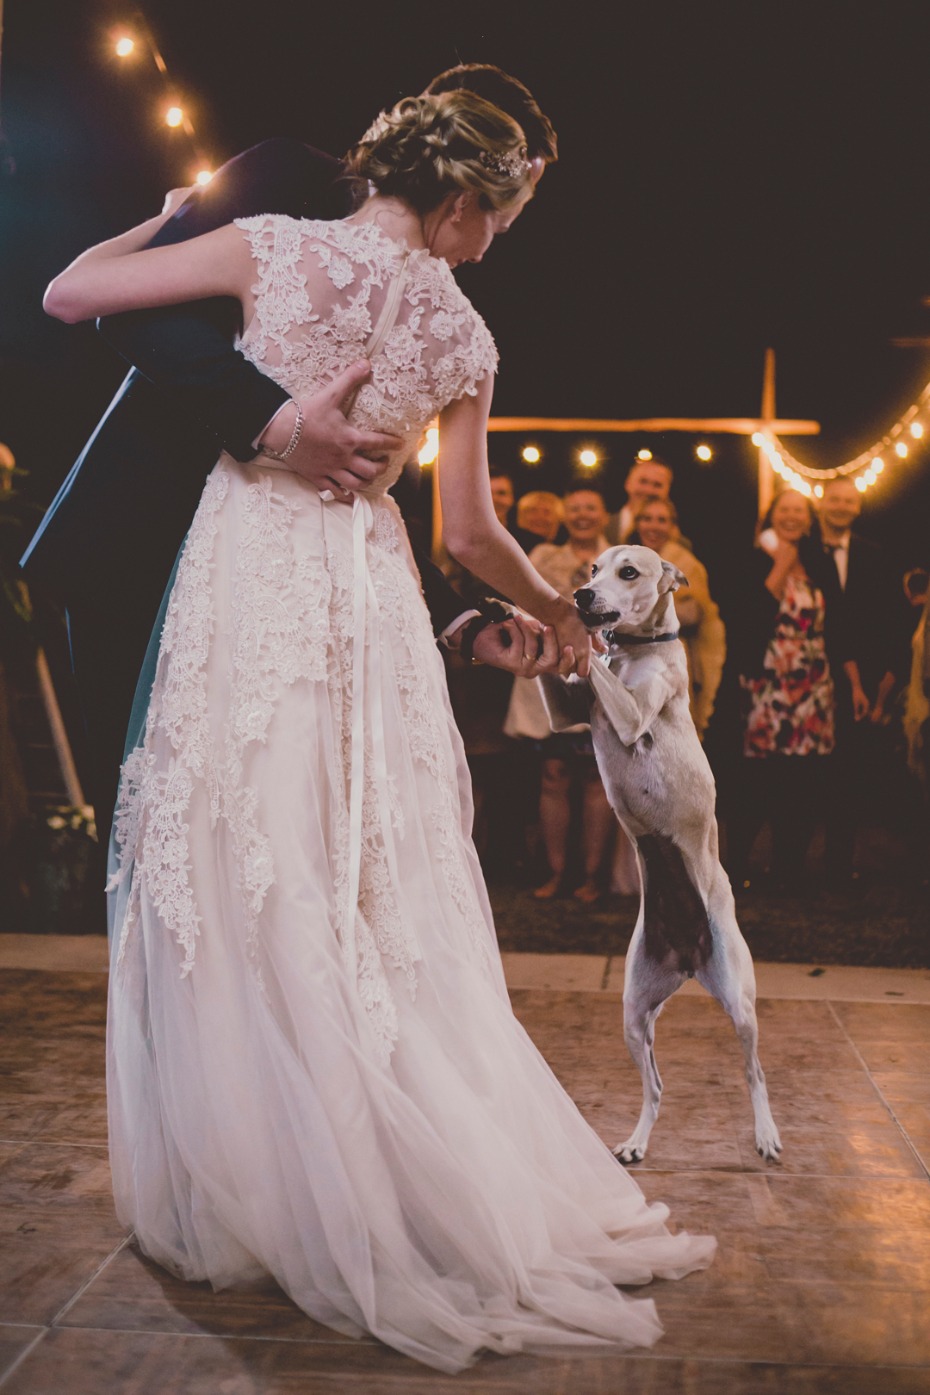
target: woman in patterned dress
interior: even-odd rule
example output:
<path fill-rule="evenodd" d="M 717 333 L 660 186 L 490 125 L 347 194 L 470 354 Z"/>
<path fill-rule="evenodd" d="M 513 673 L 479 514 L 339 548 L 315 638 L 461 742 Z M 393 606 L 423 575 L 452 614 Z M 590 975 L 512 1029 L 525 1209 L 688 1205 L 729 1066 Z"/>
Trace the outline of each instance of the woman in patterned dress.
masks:
<path fill-rule="evenodd" d="M 365 355 L 372 372 L 349 409 L 354 424 L 387 427 L 404 439 L 378 479 L 350 503 L 323 497 L 288 470 L 221 457 L 209 479 L 173 579 L 129 742 L 115 836 L 108 1067 L 111 1157 L 118 1211 L 145 1251 L 174 1272 L 225 1287 L 272 1276 L 309 1315 L 345 1334 L 368 1333 L 447 1372 L 463 1368 L 479 1353 L 651 1342 L 661 1333 L 653 1302 L 622 1295 L 615 1285 L 682 1275 L 711 1261 L 712 1240 L 668 1233 L 665 1207 L 651 1207 L 577 1112 L 512 1014 L 474 846 L 467 768 L 401 519 L 387 492 L 427 422 L 442 413 L 442 501 L 447 544 L 466 566 L 554 628 L 560 647 L 586 665 L 589 644 L 571 605 L 541 579 L 493 515 L 485 435 L 497 353 L 486 327 L 455 283 L 451 267 L 480 257 L 517 216 L 533 189 L 520 127 L 470 92 L 405 100 L 380 118 L 349 158 L 356 175 L 377 189 L 350 219 L 329 223 L 260 216 L 168 249 L 137 251 L 154 232 L 151 223 L 83 256 L 49 289 L 48 306 L 67 320 L 204 296 L 237 295 L 243 306 L 242 352 L 293 392 L 313 390 Z"/>
<path fill-rule="evenodd" d="M 731 613 L 727 630 L 742 697 L 742 794 L 727 827 L 731 877 L 738 884 L 746 879 L 748 859 L 755 838 L 767 818 L 772 822 L 775 874 L 792 885 L 802 876 L 811 834 L 824 809 L 827 761 L 834 748 L 835 683 L 849 681 L 856 702 L 861 689 L 857 664 L 851 659 L 842 595 L 832 563 L 813 533 L 813 513 L 806 497 L 788 488 L 778 495 L 761 527 L 751 575 L 743 580 L 742 604 Z"/>

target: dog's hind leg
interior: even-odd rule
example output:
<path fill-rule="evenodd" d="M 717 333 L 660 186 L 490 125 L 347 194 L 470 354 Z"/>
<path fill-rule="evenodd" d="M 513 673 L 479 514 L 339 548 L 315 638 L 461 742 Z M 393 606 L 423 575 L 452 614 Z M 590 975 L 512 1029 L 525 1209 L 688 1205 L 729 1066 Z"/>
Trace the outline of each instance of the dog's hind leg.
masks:
<path fill-rule="evenodd" d="M 771 1111 L 765 1077 L 758 1057 L 758 1027 L 755 1006 L 755 979 L 751 955 L 736 922 L 728 883 L 725 891 L 719 898 L 716 910 L 711 910 L 714 950 L 708 961 L 695 973 L 698 980 L 721 1004 L 732 1020 L 744 1053 L 745 1071 L 754 1115 L 755 1147 L 765 1160 L 776 1161 L 783 1147 Z M 720 924 L 713 925 L 718 915 L 725 921 L 725 931 L 721 933 Z"/>
<path fill-rule="evenodd" d="M 675 970 L 669 970 L 648 959 L 642 950 L 642 939 L 635 933 L 627 956 L 624 997 L 624 1039 L 641 1076 L 643 1093 L 641 1113 L 634 1131 L 626 1141 L 613 1149 L 614 1156 L 625 1165 L 641 1161 L 645 1155 L 650 1135 L 658 1115 L 662 1093 L 662 1083 L 655 1057 L 655 1024 L 664 1003 L 687 977 Z"/>

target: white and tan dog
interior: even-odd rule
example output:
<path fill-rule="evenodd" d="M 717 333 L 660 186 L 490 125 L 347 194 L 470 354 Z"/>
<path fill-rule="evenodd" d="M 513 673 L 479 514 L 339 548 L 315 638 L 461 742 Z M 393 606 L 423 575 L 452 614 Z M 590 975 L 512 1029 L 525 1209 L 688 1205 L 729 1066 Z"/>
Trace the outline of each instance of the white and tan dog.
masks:
<path fill-rule="evenodd" d="M 688 979 L 694 977 L 720 1002 L 732 1019 L 742 1045 L 755 1122 L 755 1146 L 763 1158 L 776 1159 L 781 1147 L 758 1057 L 754 970 L 750 953 L 738 926 L 731 887 L 719 860 L 714 779 L 690 716 L 686 656 L 678 638 L 673 593 L 686 580 L 679 570 L 646 547 L 623 545 L 608 549 L 598 559 L 590 584 L 575 593 L 576 607 L 589 628 L 601 630 L 609 648 L 604 660 L 594 660 L 589 680 L 540 679 L 553 731 L 589 721 L 599 770 L 614 813 L 637 849 L 642 891 L 639 915 L 627 954 L 624 991 L 624 1036 L 643 1080 L 643 1109 L 633 1134 L 613 1151 L 624 1164 L 642 1160 L 659 1110 L 662 1086 L 654 1055 L 654 1024 L 664 1002 Z"/>

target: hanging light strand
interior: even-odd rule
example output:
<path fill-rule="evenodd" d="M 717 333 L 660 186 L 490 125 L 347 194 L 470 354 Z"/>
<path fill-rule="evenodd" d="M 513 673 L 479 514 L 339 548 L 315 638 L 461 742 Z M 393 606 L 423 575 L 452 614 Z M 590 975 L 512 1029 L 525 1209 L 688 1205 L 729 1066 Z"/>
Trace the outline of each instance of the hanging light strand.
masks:
<path fill-rule="evenodd" d="M 190 142 L 196 163 L 196 172 L 189 176 L 188 182 L 204 185 L 213 177 L 212 165 L 201 150 L 189 112 L 178 99 L 177 89 L 170 76 L 166 62 L 145 16 L 138 10 L 131 23 L 113 32 L 113 51 L 122 62 L 135 58 L 140 51 L 148 55 L 163 83 L 165 94 L 162 120 L 171 130 L 182 130 Z"/>
<path fill-rule="evenodd" d="M 808 495 L 822 493 L 823 483 L 831 479 L 852 477 L 861 493 L 872 487 L 890 464 L 906 459 L 927 440 L 927 430 L 923 418 L 930 415 L 930 383 L 927 383 L 915 401 L 881 439 L 852 459 L 837 467 L 826 469 L 812 467 L 796 458 L 775 433 L 763 430 L 754 434 L 752 442 L 762 450 L 775 472 L 788 483 Z"/>

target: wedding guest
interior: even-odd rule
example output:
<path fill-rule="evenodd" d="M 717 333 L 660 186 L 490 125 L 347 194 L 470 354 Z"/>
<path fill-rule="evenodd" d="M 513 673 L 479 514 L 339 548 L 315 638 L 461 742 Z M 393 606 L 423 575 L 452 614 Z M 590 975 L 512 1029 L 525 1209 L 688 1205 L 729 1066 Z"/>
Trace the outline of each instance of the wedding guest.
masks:
<path fill-rule="evenodd" d="M 855 618 L 850 637 L 869 708 L 864 718 L 854 713 L 851 687 L 845 683 L 837 684 L 835 734 L 830 798 L 827 807 L 825 850 L 828 872 L 835 881 L 848 881 L 854 874 L 856 833 L 860 824 L 874 809 L 887 757 L 881 729 L 890 697 L 906 665 L 908 635 L 902 632 L 899 620 L 902 611 L 898 578 L 882 548 L 854 530 L 862 509 L 863 496 L 850 478 L 839 477 L 825 481 L 817 512 L 824 549 L 832 564 L 850 616 Z"/>
<path fill-rule="evenodd" d="M 491 494 L 494 510 L 499 522 L 506 528 L 510 527 L 515 500 L 515 494 L 513 482 L 509 475 L 490 466 L 490 478 Z"/>
<path fill-rule="evenodd" d="M 528 551 L 541 542 L 549 543 L 564 542 L 566 538 L 558 536 L 565 531 L 563 527 L 564 511 L 562 502 L 558 495 L 547 491 L 537 490 L 522 495 L 516 505 L 517 537 Z"/>
<path fill-rule="evenodd" d="M 578 899 L 591 904 L 599 899 L 602 891 L 602 877 L 616 822 L 598 774 L 589 730 L 552 734 L 537 683 L 516 678 L 504 729 L 507 735 L 537 741 L 541 758 L 540 829 L 549 875 L 533 894 L 539 899 L 551 899 L 564 890 L 569 870 L 569 852 L 573 833 L 580 832 L 582 880 L 573 893 Z M 602 494 L 584 484 L 572 489 L 564 496 L 564 519 L 569 541 L 562 545 L 541 544 L 528 557 L 542 577 L 566 599 L 590 580 L 593 562 L 607 546 L 603 531 L 608 517 Z M 573 825 L 573 795 L 577 793 L 580 801 L 579 827 Z"/>
<path fill-rule="evenodd" d="M 765 820 L 772 821 L 775 876 L 796 885 L 802 875 L 811 834 L 826 805 L 828 760 L 834 749 L 836 686 L 848 681 L 854 710 L 861 718 L 870 710 L 852 653 L 838 578 L 818 539 L 811 536 L 814 523 L 810 502 L 799 492 L 788 489 L 779 494 L 761 525 L 756 547 L 743 573 L 743 583 L 727 615 L 728 648 L 741 702 L 741 755 L 736 792 L 728 817 L 728 862 L 734 883 L 745 882 L 752 845 Z M 831 665 L 830 655 L 836 655 L 836 671 Z"/>
<path fill-rule="evenodd" d="M 687 584 L 674 593 L 674 602 L 688 663 L 690 707 L 695 726 L 702 740 L 712 713 L 723 670 L 726 651 L 726 633 L 717 605 L 711 597 L 706 569 L 690 550 L 675 538 L 678 528 L 678 512 L 671 500 L 656 499 L 642 503 L 635 510 L 633 532 L 628 540 L 639 542 L 679 568 L 687 578 Z"/>
<path fill-rule="evenodd" d="M 619 512 L 610 516 L 605 529 L 605 535 L 609 544 L 613 545 L 627 540 L 635 525 L 635 514 L 638 508 L 650 500 L 657 499 L 668 500 L 673 480 L 673 469 L 665 462 L 654 457 L 648 460 L 636 459 L 628 472 L 625 483 L 626 500 Z"/>
<path fill-rule="evenodd" d="M 930 643 L 927 638 L 930 627 L 930 577 L 924 569 L 911 569 L 904 578 L 905 593 L 918 619 L 911 638 L 911 663 L 908 686 L 906 690 L 903 723 L 907 744 L 908 768 L 919 783 L 925 804 L 930 798 Z"/>

